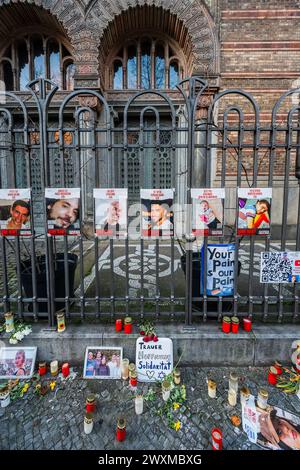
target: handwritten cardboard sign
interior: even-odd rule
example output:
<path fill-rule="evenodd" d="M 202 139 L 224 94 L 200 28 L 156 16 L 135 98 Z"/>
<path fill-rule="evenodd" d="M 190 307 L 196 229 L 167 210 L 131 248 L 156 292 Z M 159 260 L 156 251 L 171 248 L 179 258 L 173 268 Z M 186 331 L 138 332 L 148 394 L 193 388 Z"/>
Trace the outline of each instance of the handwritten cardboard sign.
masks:
<path fill-rule="evenodd" d="M 143 382 L 150 382 L 161 381 L 164 377 L 172 372 L 173 366 L 173 344 L 171 338 L 161 338 L 156 342 L 151 341 L 149 342 L 144 342 L 142 337 L 137 339 L 136 346 L 136 368 L 138 375 L 138 381 Z"/>

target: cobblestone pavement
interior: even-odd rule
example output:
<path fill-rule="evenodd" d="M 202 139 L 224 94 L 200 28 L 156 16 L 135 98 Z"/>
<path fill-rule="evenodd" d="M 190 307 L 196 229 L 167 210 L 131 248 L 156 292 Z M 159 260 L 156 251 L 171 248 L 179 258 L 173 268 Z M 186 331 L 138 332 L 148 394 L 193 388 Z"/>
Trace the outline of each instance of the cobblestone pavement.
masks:
<path fill-rule="evenodd" d="M 80 369 L 76 378 L 62 383 L 58 378 L 56 390 L 50 391 L 43 397 L 35 395 L 33 384 L 23 398 L 13 400 L 7 408 L 0 408 L 0 449 L 92 449 L 101 450 L 124 449 L 194 450 L 211 449 L 211 429 L 218 426 L 223 432 L 223 449 L 260 449 L 248 441 L 241 428 L 236 428 L 231 424 L 230 417 L 234 414 L 241 415 L 240 404 L 233 408 L 227 402 L 228 379 L 231 368 L 181 368 L 182 382 L 186 384 L 187 399 L 184 405 L 176 411 L 182 427 L 177 431 L 169 429 L 166 422 L 144 403 L 144 413 L 138 417 L 135 413 L 132 391 L 127 383 L 120 380 L 85 380 L 80 378 Z M 261 385 L 269 391 L 269 402 L 293 413 L 300 415 L 300 400 L 295 396 L 290 396 L 267 384 L 267 368 L 235 368 L 240 378 L 240 384 L 247 384 L 254 395 Z M 90 391 L 97 395 L 97 408 L 93 433 L 85 435 L 83 429 L 83 420 L 85 409 L 85 398 Z M 127 418 L 127 433 L 126 440 L 120 443 L 115 440 L 116 420 L 121 414 Z M 206 380 L 208 374 L 218 382 L 217 399 L 208 398 Z M 151 385 L 142 384 L 144 393 Z"/>

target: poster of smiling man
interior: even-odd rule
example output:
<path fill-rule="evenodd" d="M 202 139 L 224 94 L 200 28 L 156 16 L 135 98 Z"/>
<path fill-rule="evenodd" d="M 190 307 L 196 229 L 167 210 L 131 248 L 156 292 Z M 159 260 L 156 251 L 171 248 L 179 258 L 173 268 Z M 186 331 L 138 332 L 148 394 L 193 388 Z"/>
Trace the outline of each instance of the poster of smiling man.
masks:
<path fill-rule="evenodd" d="M 75 236 L 80 235 L 80 188 L 46 188 L 45 191 L 46 204 L 47 220 L 48 234 L 53 235 L 70 235 Z"/>
<path fill-rule="evenodd" d="M 30 189 L 0 189 L 0 234 L 6 236 L 29 236 L 32 234 L 31 219 L 31 193 Z"/>
<path fill-rule="evenodd" d="M 108 188 L 106 189 L 94 189 L 93 193 L 94 197 L 95 230 L 95 234 L 100 237 L 121 238 L 126 238 L 127 234 L 127 204 L 128 190 L 126 189 Z"/>
<path fill-rule="evenodd" d="M 174 236 L 174 216 L 172 208 L 174 199 L 174 189 L 143 189 L 141 192 L 141 222 L 142 238 L 155 238 L 159 237 L 164 238 L 169 238 Z"/>

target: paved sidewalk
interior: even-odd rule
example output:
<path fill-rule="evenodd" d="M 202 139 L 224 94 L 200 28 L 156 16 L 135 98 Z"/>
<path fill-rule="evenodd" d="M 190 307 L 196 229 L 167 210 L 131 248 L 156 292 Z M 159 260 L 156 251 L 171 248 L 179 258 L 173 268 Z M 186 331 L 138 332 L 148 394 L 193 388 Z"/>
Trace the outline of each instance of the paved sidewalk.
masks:
<path fill-rule="evenodd" d="M 231 368 L 181 368 L 182 382 L 186 385 L 187 399 L 184 405 L 176 411 L 176 416 L 181 423 L 181 428 L 177 431 L 169 429 L 166 422 L 144 403 L 144 413 L 140 416 L 136 415 L 134 409 L 133 394 L 127 383 L 120 380 L 84 380 L 80 378 L 81 371 L 79 369 L 77 378 L 62 383 L 58 379 L 56 391 L 49 391 L 44 397 L 36 396 L 33 384 L 24 396 L 15 400 L 6 408 L 0 408 L 0 449 L 94 449 L 98 450 L 127 449 L 194 450 L 211 449 L 211 429 L 218 426 L 223 432 L 223 449 L 260 449 L 248 441 L 240 425 L 237 429 L 231 424 L 230 417 L 234 414 L 241 416 L 240 404 L 233 408 L 227 402 L 228 379 Z M 300 415 L 300 400 L 295 396 L 290 396 L 267 384 L 267 368 L 235 368 L 240 378 L 240 385 L 247 384 L 254 395 L 261 386 L 269 390 L 269 402 L 293 413 Z M 85 409 L 85 398 L 89 392 L 97 393 L 97 409 L 94 430 L 89 436 L 83 433 L 83 420 Z M 120 414 L 127 418 L 127 436 L 125 442 L 119 443 L 115 440 L 116 420 Z M 218 382 L 217 399 L 208 398 L 206 380 L 208 374 Z M 140 387 L 145 393 L 149 386 L 144 384 Z"/>

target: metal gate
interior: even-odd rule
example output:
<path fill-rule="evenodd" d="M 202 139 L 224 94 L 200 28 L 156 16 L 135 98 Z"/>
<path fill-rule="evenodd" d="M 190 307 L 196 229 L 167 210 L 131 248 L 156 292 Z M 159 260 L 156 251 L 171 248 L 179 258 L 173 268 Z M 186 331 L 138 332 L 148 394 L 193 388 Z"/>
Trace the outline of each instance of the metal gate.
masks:
<path fill-rule="evenodd" d="M 300 249 L 299 212 L 300 147 L 299 140 L 299 90 L 290 90 L 280 98 L 267 118 L 261 113 L 253 96 L 241 90 L 227 90 L 210 98 L 208 83 L 199 78 L 193 77 L 180 82 L 175 98 L 156 90 L 141 91 L 129 99 L 119 116 L 97 91 L 79 89 L 60 99 L 55 83 L 42 79 L 33 81 L 27 87 L 30 93 L 29 98 L 22 100 L 19 95 L 8 92 L 0 96 L 0 188 L 32 188 L 34 234 L 30 237 L 1 237 L 0 300 L 1 314 L 13 309 L 20 317 L 47 318 L 52 327 L 55 323 L 56 310 L 64 308 L 68 318 L 92 319 L 111 318 L 121 315 L 183 321 L 188 324 L 211 317 L 219 319 L 226 313 L 268 319 L 297 320 L 299 316 L 299 284 L 260 284 L 259 279 L 260 251 L 296 251 Z M 129 221 L 136 217 L 140 188 L 159 188 L 175 188 L 175 236 L 167 240 L 147 240 L 131 237 L 124 240 L 102 239 L 94 235 L 92 189 L 102 187 L 129 187 Z M 44 191 L 45 187 L 81 187 L 82 232 L 79 237 L 49 237 L 47 233 Z M 237 187 L 273 187 L 272 231 L 268 236 L 237 237 Z M 191 222 L 191 188 L 223 187 L 226 191 L 224 236 L 217 238 L 193 236 Z M 202 276 L 204 294 L 200 294 L 200 270 L 207 270 L 207 245 L 211 242 L 235 242 L 234 295 L 225 298 L 206 295 L 206 276 Z M 30 273 L 31 296 L 25 295 L 24 272 Z M 70 272 L 70 254 L 76 255 L 78 262 L 75 272 Z M 43 258 L 45 265 L 45 278 L 41 278 L 39 262 Z M 63 278 L 58 279 L 57 263 L 61 259 Z M 57 285 L 60 281 L 64 286 L 63 295 L 58 296 Z M 200 262 L 202 246 L 203 258 Z"/>

